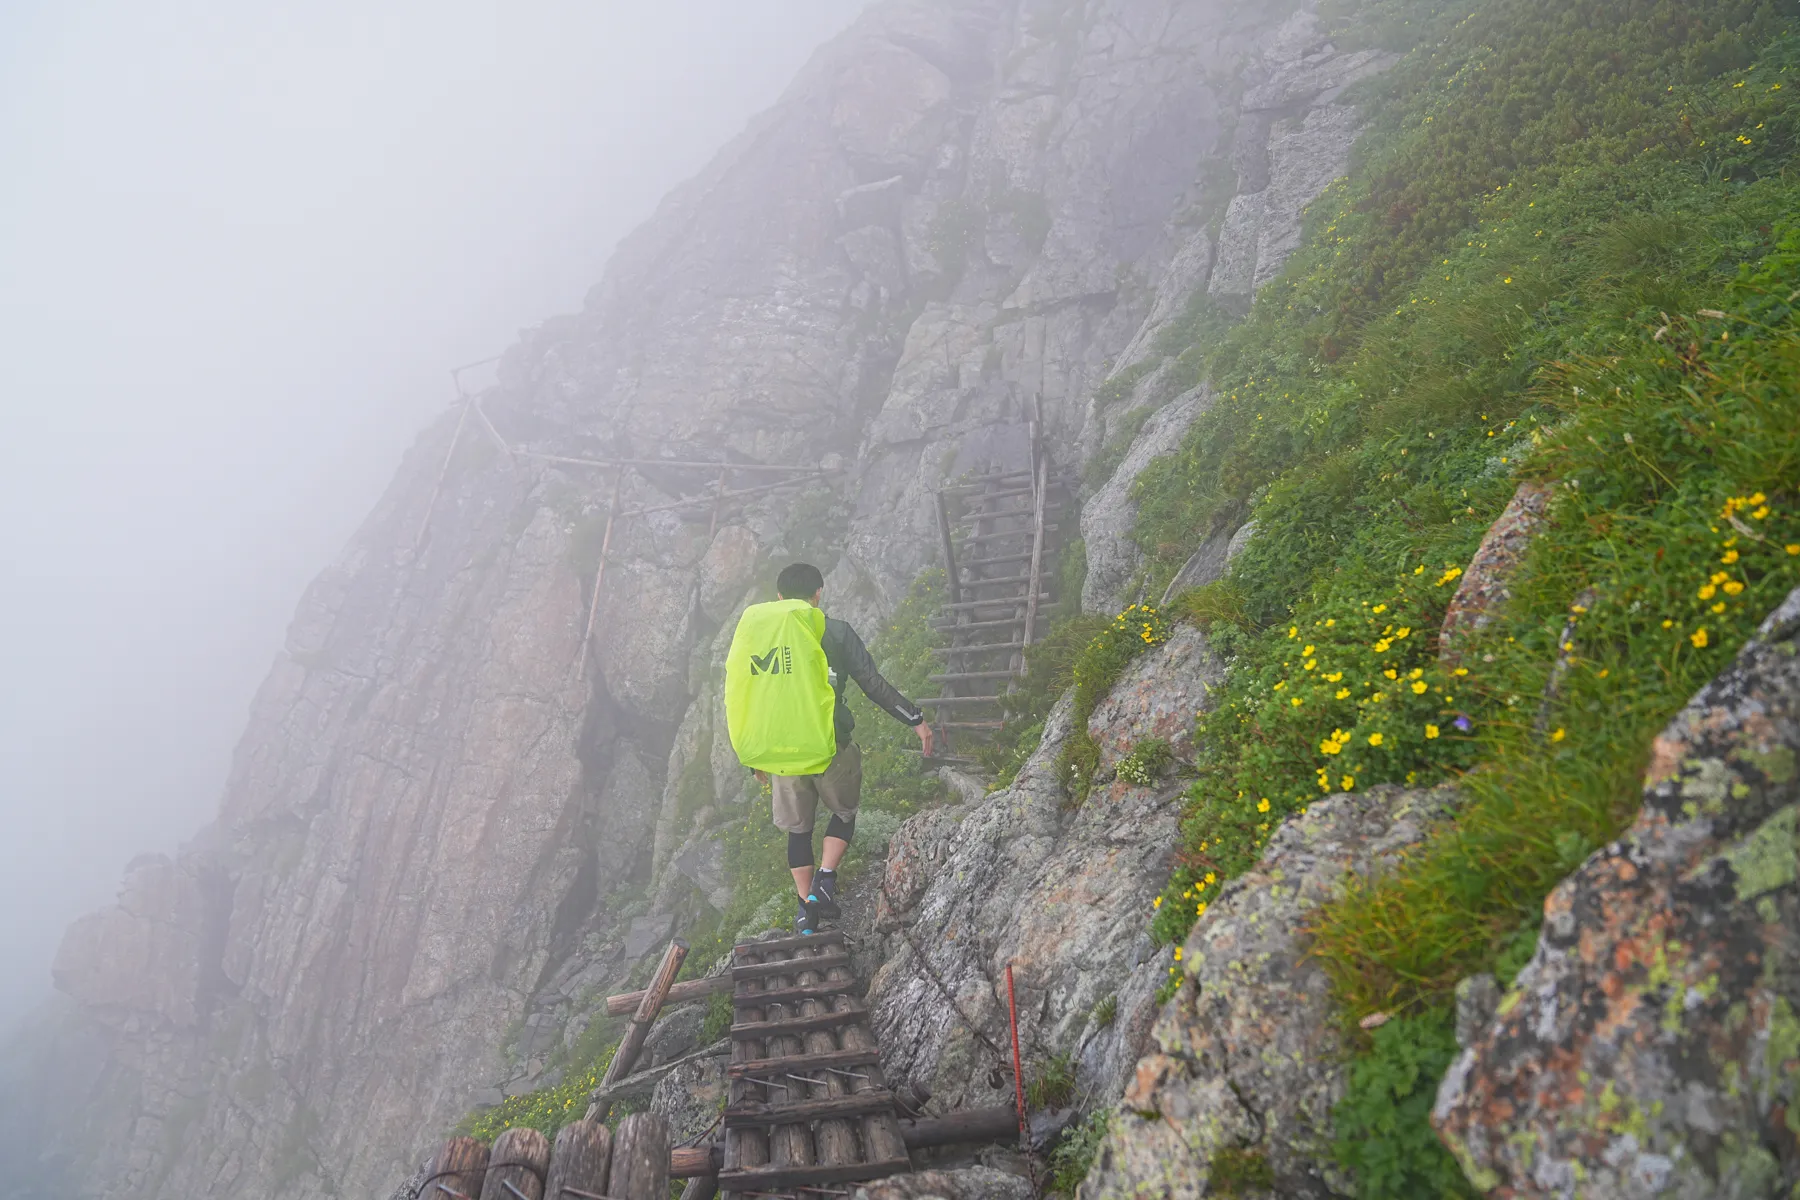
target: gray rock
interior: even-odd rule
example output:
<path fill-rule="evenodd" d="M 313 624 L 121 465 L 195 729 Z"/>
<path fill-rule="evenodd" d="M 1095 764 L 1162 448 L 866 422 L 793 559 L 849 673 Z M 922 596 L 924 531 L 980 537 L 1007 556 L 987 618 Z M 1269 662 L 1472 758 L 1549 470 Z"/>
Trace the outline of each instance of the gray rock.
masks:
<path fill-rule="evenodd" d="M 1081 530 L 1087 554 L 1088 572 L 1082 595 L 1082 609 L 1092 612 L 1113 612 L 1125 606 L 1129 599 L 1123 592 L 1142 557 L 1130 536 L 1138 510 L 1130 495 L 1133 483 L 1154 458 L 1175 452 L 1193 421 L 1212 405 L 1211 391 L 1203 385 L 1176 398 L 1146 421 L 1114 474 L 1082 507 Z"/>
<path fill-rule="evenodd" d="M 629 962 L 641 959 L 653 952 L 659 952 L 665 948 L 672 936 L 675 918 L 672 914 L 655 914 L 637 918 L 632 921 L 624 942 L 624 959 Z"/>
<path fill-rule="evenodd" d="M 895 1176 L 871 1183 L 856 1185 L 854 1200 L 1031 1200 L 1034 1194 L 1030 1179 L 986 1166 L 973 1166 L 959 1169 L 926 1171 Z"/>
<path fill-rule="evenodd" d="M 662 1114 L 669 1119 L 671 1144 L 678 1144 L 700 1138 L 715 1124 L 725 1104 L 727 1094 L 726 1057 L 722 1054 L 715 1056 L 699 1056 L 676 1066 L 659 1081 L 651 1098 L 650 1111 Z"/>
<path fill-rule="evenodd" d="M 644 1067 L 660 1065 L 684 1056 L 698 1048 L 702 1026 L 706 1016 L 705 1006 L 688 1004 L 670 1010 L 658 1020 L 647 1037 L 640 1055 L 639 1064 Z"/>
<path fill-rule="evenodd" d="M 1432 1120 L 1476 1187 L 1514 1194 L 1619 1198 L 1659 1195 L 1682 1198 L 1786 1196 L 1800 1186 L 1791 1122 L 1800 1091 L 1800 769 L 1800 590 L 1794 591 L 1728 667 L 1694 697 L 1653 743 L 1639 816 L 1626 835 L 1596 851 L 1546 899 L 1537 950 L 1500 1003 L 1495 1018 L 1463 1052 L 1441 1083 Z"/>
<path fill-rule="evenodd" d="M 1065 697 L 1047 718 L 1043 742 L 1009 786 L 959 808 L 928 811 L 908 820 L 890 846 L 874 919 L 885 959 L 871 980 L 869 1003 L 892 1077 L 925 1082 L 943 1108 L 1009 1102 L 1005 968 L 1012 965 L 1022 1043 L 1029 1057 L 1066 1054 L 1076 1059 L 1078 1087 L 1090 1103 L 1105 1103 L 1122 1093 L 1148 1033 L 1166 956 L 1144 961 L 1136 952 L 1151 901 L 1165 878 L 1180 808 L 1179 785 L 1144 789 L 1116 782 L 1073 807 L 1058 758 L 1070 732 L 1070 701 Z M 1105 747 L 1125 741 L 1120 730 L 1154 731 L 1175 712 L 1191 713 L 1208 703 L 1203 683 L 1219 670 L 1198 631 L 1185 631 L 1144 656 L 1097 709 L 1089 731 Z M 1103 1029 L 1089 1021 L 1097 1001 L 1114 993 L 1116 1019 Z"/>
<path fill-rule="evenodd" d="M 1347 1048 L 1333 1014 L 1329 982 L 1320 964 L 1305 953 L 1306 920 L 1353 876 L 1368 876 L 1391 865 L 1453 809 L 1455 793 L 1378 787 L 1364 793 L 1327 796 L 1277 830 L 1255 870 L 1223 886 L 1182 947 L 1183 988 L 1157 1015 L 1153 1050 L 1140 1061 L 1081 1194 L 1095 1199 L 1152 1194 L 1182 1200 L 1208 1195 L 1208 1167 L 1216 1153 L 1229 1148 L 1261 1152 L 1275 1174 L 1276 1195 L 1313 1198 L 1349 1195 L 1355 1191 L 1332 1155 L 1331 1108 L 1342 1093 Z"/>
<path fill-rule="evenodd" d="M 1458 1047 L 1468 1047 L 1493 1019 L 1501 998 L 1499 987 L 1494 975 L 1483 973 L 1460 980 L 1455 989 L 1455 1036 Z"/>

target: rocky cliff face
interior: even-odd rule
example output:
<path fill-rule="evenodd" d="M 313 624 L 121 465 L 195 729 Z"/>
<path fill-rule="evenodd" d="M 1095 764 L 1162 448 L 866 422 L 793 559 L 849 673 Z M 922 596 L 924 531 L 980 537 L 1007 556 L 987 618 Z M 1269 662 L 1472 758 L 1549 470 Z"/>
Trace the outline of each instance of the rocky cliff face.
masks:
<path fill-rule="evenodd" d="M 728 505 L 722 522 L 672 509 L 619 524 L 611 546 L 591 655 L 580 649 L 609 482 L 578 465 L 505 455 L 454 413 L 424 435 L 348 551 L 311 586 L 256 704 L 216 820 L 173 858 L 134 863 L 117 906 L 77 923 L 57 960 L 60 1052 L 28 1055 L 18 1071 L 62 1087 L 53 1133 L 25 1140 L 79 1195 L 124 1198 L 372 1196 L 405 1174 L 406 1158 L 480 1099 L 529 1084 L 585 992 L 621 977 L 669 931 L 681 905 L 724 904 L 697 821 L 742 799 L 711 680 L 720 634 L 773 559 L 804 553 L 828 565 L 831 606 L 865 624 L 881 618 L 936 553 L 930 490 L 970 470 L 1021 465 L 1036 402 L 1060 463 L 1075 466 L 1182 388 L 1155 337 L 1197 294 L 1241 304 L 1297 242 L 1301 208 L 1342 170 L 1358 121 L 1339 91 L 1384 62 L 1331 47 L 1310 12 L 1216 0 L 885 0 L 811 62 L 784 97 L 623 244 L 581 313 L 546 321 L 507 353 L 484 412 L 508 440 L 542 454 L 777 462 L 839 469 L 821 483 Z M 906 1005 L 931 985 L 898 929 L 943 939 L 935 970 L 979 1022 L 991 1020 L 993 970 L 1016 961 L 1034 1043 L 1077 1055 L 1085 1084 L 1110 1095 L 1123 1089 L 1165 968 L 1139 936 L 1174 823 L 1173 791 L 1117 785 L 1070 811 L 1054 777 L 1055 719 L 1044 751 L 1010 791 L 969 804 L 953 848 L 927 820 L 895 851 L 898 864 L 957 860 L 888 898 L 893 960 L 877 985 L 888 1034 L 908 1066 L 974 1098 L 983 1081 L 946 1066 L 980 1051 L 945 1004 Z M 1216 665 L 1197 635 L 1184 635 L 1097 716 L 1096 736 L 1112 756 L 1141 729 L 1184 728 Z M 1098 606 L 1131 589 L 1128 477 L 1150 456 L 1141 451 L 1083 520 Z M 651 506 L 705 493 L 714 476 L 669 466 L 629 476 L 621 503 Z M 1175 437 L 1202 405 L 1192 396 L 1143 436 Z M 1092 400 L 1098 383 L 1127 370 L 1134 384 L 1109 407 Z M 1117 1022 L 1090 1021 L 1104 978 L 1117 993 Z M 678 785 L 697 776 L 710 795 L 696 813 Z"/>

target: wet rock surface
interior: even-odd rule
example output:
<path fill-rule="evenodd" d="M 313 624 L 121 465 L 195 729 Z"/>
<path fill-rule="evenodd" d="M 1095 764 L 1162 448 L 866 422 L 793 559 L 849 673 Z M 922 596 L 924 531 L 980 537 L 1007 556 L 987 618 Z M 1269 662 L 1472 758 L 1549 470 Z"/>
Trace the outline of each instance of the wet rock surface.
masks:
<path fill-rule="evenodd" d="M 1210 1182 L 1214 1158 L 1225 1151 L 1261 1156 L 1274 1174 L 1276 1196 L 1315 1198 L 1353 1196 L 1356 1189 L 1332 1157 L 1331 1109 L 1342 1093 L 1347 1045 L 1335 1020 L 1326 974 L 1308 955 L 1303 929 L 1311 913 L 1340 892 L 1347 879 L 1385 870 L 1455 809 L 1456 792 L 1377 787 L 1365 793 L 1326 796 L 1278 830 L 1255 870 L 1225 885 L 1183 945 L 1181 990 L 1156 1014 L 1151 1048 L 1138 1063 L 1082 1192 L 1084 1198 L 1158 1196 L 1176 1200 L 1213 1195 Z"/>
<path fill-rule="evenodd" d="M 1499 1004 L 1498 1016 L 1456 1061 L 1440 1088 L 1433 1120 L 1475 1184 L 1503 1195 L 1574 1197 L 1786 1197 L 1800 1182 L 1796 1111 L 1800 1090 L 1800 772 L 1800 597 L 1792 593 L 1726 671 L 1696 695 L 1655 741 L 1639 817 L 1626 835 L 1597 852 L 1548 897 L 1537 952 Z"/>
<path fill-rule="evenodd" d="M 1078 1090 L 1094 1104 L 1118 1097 L 1145 1042 L 1168 955 L 1153 953 L 1143 932 L 1153 898 L 1166 878 L 1183 788 L 1178 779 L 1150 788 L 1114 781 L 1075 807 L 1061 777 L 1060 754 L 1071 732 L 1071 702 L 1065 697 L 1047 719 L 1043 742 L 1010 786 L 970 803 L 920 814 L 901 827 L 892 842 L 871 937 L 881 965 L 871 981 L 870 1004 L 891 1079 L 915 1079 L 931 1088 L 933 1110 L 1011 1102 L 1005 970 L 1012 964 L 1021 1044 L 1032 1071 L 1051 1055 L 1067 1055 L 1075 1064 Z M 1188 726 L 1222 669 L 1198 630 L 1184 630 L 1139 659 L 1096 711 L 1088 730 L 1104 746 L 1116 746 L 1170 725 Z"/>

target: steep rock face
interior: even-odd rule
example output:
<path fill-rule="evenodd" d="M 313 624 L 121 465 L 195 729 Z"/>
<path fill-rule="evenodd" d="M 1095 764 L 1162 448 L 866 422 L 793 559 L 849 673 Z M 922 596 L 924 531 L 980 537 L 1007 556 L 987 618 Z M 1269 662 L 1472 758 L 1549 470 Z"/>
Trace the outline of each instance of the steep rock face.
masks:
<path fill-rule="evenodd" d="M 1434 1120 L 1474 1183 L 1505 1195 L 1611 1197 L 1756 1197 L 1789 1195 L 1800 1181 L 1796 1112 L 1800 1088 L 1800 768 L 1800 590 L 1772 614 L 1730 668 L 1698 693 L 1657 739 L 1646 777 L 1643 809 L 1628 834 L 1597 852 L 1548 898 L 1537 952 L 1500 1003 L 1498 1016 L 1454 1064 L 1440 1088 Z"/>
<path fill-rule="evenodd" d="M 924 813 L 903 825 L 891 847 L 874 922 L 881 966 L 870 985 L 870 1003 L 888 1067 L 896 1077 L 923 1081 L 943 1108 L 1005 1102 L 1010 1087 L 1005 969 L 1013 967 L 1021 1046 L 1034 1064 L 1055 1053 L 1075 1060 L 1080 1090 L 1105 1100 L 1118 1096 L 1143 1045 L 1168 956 L 1152 952 L 1142 927 L 1165 877 L 1180 806 L 1181 782 L 1141 788 L 1116 779 L 1075 808 L 1062 775 L 1061 752 L 1071 732 L 1071 701 L 1065 697 L 1047 719 L 1042 744 L 1010 786 L 969 804 Z M 1088 728 L 1102 748 L 1102 779 L 1132 741 L 1189 727 L 1223 669 L 1198 630 L 1187 629 L 1139 660 L 1097 711 Z M 1116 1016 L 1109 1022 L 1094 1019 L 1095 1008 L 1110 994 Z"/>
<path fill-rule="evenodd" d="M 1303 930 L 1310 913 L 1339 893 L 1347 879 L 1384 870 L 1452 810 L 1456 796 L 1448 789 L 1419 792 L 1381 786 L 1366 792 L 1325 797 L 1279 828 L 1255 870 L 1226 884 L 1191 931 L 1182 951 L 1183 986 L 1155 1020 L 1152 1050 L 1140 1060 L 1082 1192 L 1087 1197 L 1162 1196 L 1177 1200 L 1211 1195 L 1212 1164 L 1222 1151 L 1260 1156 L 1273 1175 L 1275 1196 L 1314 1198 L 1353 1196 L 1356 1188 L 1333 1159 L 1330 1114 L 1344 1087 L 1344 1062 L 1349 1052 L 1334 1016 L 1328 977 L 1308 956 Z"/>
<path fill-rule="evenodd" d="M 310 589 L 256 704 L 215 823 L 172 859 L 134 867 L 120 905 L 75 927 L 57 967 L 91 1072 L 32 1057 L 30 1071 L 93 1080 L 80 1125 L 63 1121 L 33 1149 L 70 1167 L 64 1186 L 109 1200 L 377 1194 L 474 1101 L 541 1083 L 549 1051 L 579 1037 L 583 997 L 620 979 L 697 905 L 724 905 L 707 825 L 745 796 L 720 723 L 715 670 L 720 635 L 775 558 L 804 554 L 831 568 L 829 603 L 871 630 L 936 552 L 929 491 L 967 470 L 1022 463 L 1038 405 L 1060 464 L 1078 462 L 1110 418 L 1087 399 L 1109 371 L 1159 362 L 1155 336 L 1199 289 L 1238 304 L 1293 245 L 1300 208 L 1341 169 L 1356 119 L 1336 93 L 1382 61 L 1328 46 L 1312 14 L 1222 0 L 884 0 L 811 61 L 783 98 L 622 245 L 581 313 L 546 321 L 507 353 L 480 417 L 452 413 L 425 434 L 349 550 Z M 1085 1080 L 1121 1089 L 1159 972 L 1137 934 L 1174 822 L 1173 792 L 1111 788 L 1074 814 L 1062 809 L 1053 738 L 1017 787 L 968 814 L 968 865 L 1050 890 L 1041 915 L 947 967 L 967 990 L 1003 957 L 1020 956 L 1035 1045 L 1080 1048 Z M 616 523 L 589 646 L 582 645 L 612 478 L 566 459 L 614 456 L 802 464 L 833 472 L 788 491 L 659 511 Z M 616 495 L 622 509 L 713 495 L 715 472 L 653 465 L 628 476 Z M 920 929 L 963 930 L 988 900 L 935 887 L 901 906 Z M 1096 993 L 1083 972 L 1112 973 L 1122 1020 L 1083 1033 Z M 944 1061 L 945 1026 L 906 1035 L 908 1065 Z M 501 453 L 485 433 L 488 420 L 521 454 Z"/>

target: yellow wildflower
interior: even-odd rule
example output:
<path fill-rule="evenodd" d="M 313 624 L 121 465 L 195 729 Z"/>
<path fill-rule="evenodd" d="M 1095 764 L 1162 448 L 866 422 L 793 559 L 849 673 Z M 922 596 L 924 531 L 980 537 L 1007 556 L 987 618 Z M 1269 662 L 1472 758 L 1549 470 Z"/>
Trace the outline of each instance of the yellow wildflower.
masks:
<path fill-rule="evenodd" d="M 1705 627 L 1701 627 L 1689 636 L 1689 639 L 1695 648 L 1704 648 L 1708 645 L 1709 639 L 1708 631 Z"/>
<path fill-rule="evenodd" d="M 1720 562 L 1728 565 L 1737 561 L 1740 556 L 1738 550 L 1731 549 L 1721 556 Z"/>
<path fill-rule="evenodd" d="M 1411 688 L 1414 694 L 1422 695 L 1428 690 L 1429 685 L 1421 680 L 1412 683 Z"/>
<path fill-rule="evenodd" d="M 1566 732 L 1564 728 L 1560 727 L 1550 734 L 1550 741 L 1555 742 L 1561 742 L 1566 737 Z"/>
<path fill-rule="evenodd" d="M 1735 596 L 1744 590 L 1744 584 L 1735 580 L 1731 580 L 1722 585 L 1726 594 Z"/>
<path fill-rule="evenodd" d="M 1440 733 L 1439 727 L 1435 724 L 1427 723 L 1425 726 L 1425 737 L 1428 739 L 1436 739 Z"/>
<path fill-rule="evenodd" d="M 1380 732 L 1375 732 L 1368 735 L 1367 741 L 1370 746 L 1378 747 L 1382 745 L 1384 740 L 1384 735 Z"/>
<path fill-rule="evenodd" d="M 1716 593 L 1716 587 L 1710 583 L 1701 587 L 1698 591 L 1698 598 L 1702 600 L 1710 600 Z"/>
<path fill-rule="evenodd" d="M 1256 809 L 1259 813 L 1267 813 L 1270 808 L 1270 801 L 1265 797 L 1259 800 Z"/>

